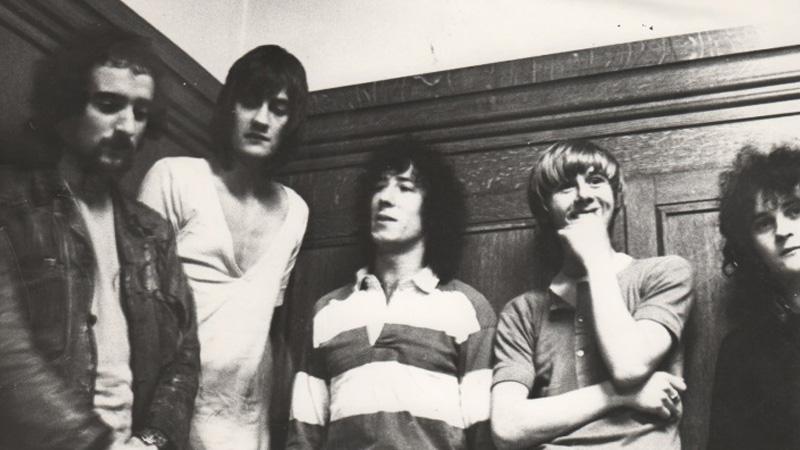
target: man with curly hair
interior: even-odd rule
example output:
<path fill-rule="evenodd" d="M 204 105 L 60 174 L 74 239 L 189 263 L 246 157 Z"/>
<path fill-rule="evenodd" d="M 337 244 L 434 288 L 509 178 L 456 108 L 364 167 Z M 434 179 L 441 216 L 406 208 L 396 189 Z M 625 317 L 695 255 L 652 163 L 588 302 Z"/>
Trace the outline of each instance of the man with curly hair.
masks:
<path fill-rule="evenodd" d="M 733 279 L 731 311 L 743 324 L 725 337 L 718 355 L 710 425 L 709 449 L 800 449 L 800 355 L 798 351 L 800 340 L 800 149 L 782 144 L 767 152 L 751 147 L 741 148 L 731 168 L 720 176 L 720 231 L 725 240 L 723 251 L 723 272 Z"/>
<path fill-rule="evenodd" d="M 360 181 L 359 221 L 369 263 L 356 274 L 354 281 L 324 296 L 314 307 L 313 324 L 302 370 L 297 374 L 294 386 L 289 444 L 290 449 L 491 449 L 487 423 L 489 416 L 490 358 L 495 319 L 494 311 L 481 294 L 454 278 L 463 242 L 465 210 L 460 184 L 441 156 L 414 140 L 404 139 L 379 150 Z"/>

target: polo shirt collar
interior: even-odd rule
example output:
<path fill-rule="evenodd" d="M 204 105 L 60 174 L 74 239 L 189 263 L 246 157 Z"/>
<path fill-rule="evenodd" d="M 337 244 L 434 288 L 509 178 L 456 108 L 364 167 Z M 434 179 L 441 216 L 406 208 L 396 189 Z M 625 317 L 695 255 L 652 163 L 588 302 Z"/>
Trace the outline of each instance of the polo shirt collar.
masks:
<path fill-rule="evenodd" d="M 408 279 L 401 281 L 400 285 L 406 285 L 411 283 L 426 294 L 430 294 L 436 289 L 439 284 L 440 280 L 436 274 L 428 267 L 424 267 Z M 376 276 L 368 272 L 367 267 L 363 267 L 357 271 L 356 276 L 355 290 L 366 290 L 375 287 L 380 288 L 380 283 Z"/>
<path fill-rule="evenodd" d="M 551 297 L 550 310 L 567 309 L 574 309 L 577 302 L 578 284 L 587 282 L 587 276 L 576 278 L 572 278 L 566 275 L 562 272 L 559 272 L 552 281 L 549 287 L 550 297 Z M 614 267 L 614 272 L 618 274 L 627 267 L 634 260 L 631 256 L 619 252 L 615 252 L 612 263 Z"/>

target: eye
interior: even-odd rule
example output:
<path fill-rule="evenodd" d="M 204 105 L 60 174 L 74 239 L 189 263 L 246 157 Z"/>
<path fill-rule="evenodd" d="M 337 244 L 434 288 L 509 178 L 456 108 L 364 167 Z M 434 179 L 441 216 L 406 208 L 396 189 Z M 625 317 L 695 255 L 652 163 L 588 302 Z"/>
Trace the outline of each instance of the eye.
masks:
<path fill-rule="evenodd" d="M 608 183 L 608 179 L 604 176 L 600 174 L 588 174 L 585 179 L 588 185 L 597 186 Z"/>
<path fill-rule="evenodd" d="M 374 190 L 376 193 L 384 189 L 388 186 L 388 180 L 382 179 L 375 183 Z"/>
<path fill-rule="evenodd" d="M 576 184 L 575 180 L 570 180 L 572 181 L 562 183 L 562 184 L 558 185 L 554 191 L 554 195 L 556 193 L 567 193 L 576 188 Z"/>
<path fill-rule="evenodd" d="M 112 114 L 120 111 L 127 106 L 127 101 L 123 98 L 117 96 L 100 94 L 91 97 L 90 104 L 96 109 L 102 113 L 107 114 Z"/>
<path fill-rule="evenodd" d="M 284 116 L 288 115 L 289 111 L 289 102 L 281 99 L 272 99 L 269 106 L 271 112 L 277 116 Z"/>
<path fill-rule="evenodd" d="M 410 181 L 403 181 L 398 184 L 398 186 L 401 192 L 413 192 L 417 190 L 417 187 L 415 183 Z"/>
<path fill-rule="evenodd" d="M 245 96 L 237 101 L 237 103 L 241 108 L 251 110 L 259 108 L 263 104 L 263 100 L 256 96 Z"/>
<path fill-rule="evenodd" d="M 754 233 L 759 234 L 765 233 L 771 231 L 774 227 L 774 216 L 759 216 L 754 219 L 752 225 L 752 229 Z"/>
<path fill-rule="evenodd" d="M 793 202 L 786 207 L 784 211 L 785 216 L 789 218 L 794 219 L 800 218 L 800 202 Z"/>
<path fill-rule="evenodd" d="M 146 121 L 150 116 L 151 112 L 151 108 L 149 104 L 136 104 L 133 109 L 134 119 L 140 122 Z"/>

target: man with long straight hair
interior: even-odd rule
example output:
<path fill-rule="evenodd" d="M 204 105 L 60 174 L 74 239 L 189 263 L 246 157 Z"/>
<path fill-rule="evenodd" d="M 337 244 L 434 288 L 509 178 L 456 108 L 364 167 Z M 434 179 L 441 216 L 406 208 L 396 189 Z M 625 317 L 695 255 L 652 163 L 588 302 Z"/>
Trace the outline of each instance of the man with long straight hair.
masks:
<path fill-rule="evenodd" d="M 170 222 L 179 238 L 178 253 L 196 298 L 201 346 L 202 375 L 191 432 L 192 446 L 205 450 L 263 450 L 270 448 L 273 435 L 269 433 L 268 419 L 280 412 L 271 395 L 282 371 L 289 372 L 288 358 L 273 357 L 273 350 L 282 350 L 283 342 L 279 327 L 272 328 L 280 310 L 306 227 L 309 212 L 305 201 L 293 190 L 275 179 L 275 174 L 296 151 L 302 135 L 308 92 L 305 69 L 295 56 L 277 45 L 262 45 L 249 51 L 233 64 L 218 98 L 211 129 L 216 154 L 209 160 L 193 157 L 172 157 L 158 160 L 147 174 L 141 186 L 140 199 L 160 213 Z M 287 409 L 276 422 L 286 423 Z M 287 392 L 291 376 L 285 375 Z"/>

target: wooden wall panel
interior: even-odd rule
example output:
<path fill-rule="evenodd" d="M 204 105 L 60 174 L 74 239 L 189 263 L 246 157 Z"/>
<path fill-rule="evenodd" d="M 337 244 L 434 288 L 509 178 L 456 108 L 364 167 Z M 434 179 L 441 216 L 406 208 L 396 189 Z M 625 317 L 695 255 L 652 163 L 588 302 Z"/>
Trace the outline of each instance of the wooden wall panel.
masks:
<path fill-rule="evenodd" d="M 646 174 L 677 173 L 689 170 L 710 169 L 726 166 L 740 146 L 747 144 L 767 146 L 774 142 L 791 138 L 800 127 L 800 114 L 761 117 L 748 120 L 738 120 L 651 131 L 647 130 L 607 136 L 599 135 L 588 135 L 601 145 L 614 151 L 624 168 L 626 176 L 632 179 Z M 508 226 L 530 219 L 526 196 L 529 173 L 539 154 L 549 143 L 536 144 L 474 152 L 449 152 L 449 158 L 468 193 L 471 227 L 496 226 Z M 355 230 L 353 211 L 353 201 L 362 158 L 331 169 L 289 173 L 285 178 L 287 183 L 295 187 L 315 207 L 312 211 L 310 228 L 307 237 L 307 245 L 312 246 L 339 239 L 351 239 Z M 561 132 L 561 138 L 581 137 L 568 129 Z M 447 144 L 438 144 L 438 148 L 447 151 Z M 639 195 L 635 186 L 630 195 Z"/>
<path fill-rule="evenodd" d="M 678 254 L 692 262 L 695 268 L 695 305 L 684 336 L 686 345 L 685 363 L 685 376 L 690 394 L 685 397 L 685 418 L 682 422 L 681 427 L 685 448 L 705 448 L 707 437 L 707 416 L 710 410 L 711 390 L 713 385 L 716 354 L 721 340 L 728 328 L 723 299 L 725 280 L 721 271 L 721 239 L 717 230 L 717 220 L 718 210 L 716 201 L 697 201 L 678 204 L 665 205 L 658 208 L 660 221 L 662 254 Z"/>
<path fill-rule="evenodd" d="M 119 1 L 93 0 L 66 0 L 57 2 L 45 0 L 5 0 L 0 6 L 0 59 L 4 68 L 0 81 L 0 100 L 6 106 L 0 114 L 0 161 L 38 160 L 45 151 L 25 128 L 30 116 L 29 100 L 34 63 L 74 37 L 79 31 L 100 26 L 117 25 L 152 38 L 156 52 L 163 62 L 163 76 L 160 81 L 165 93 L 168 112 L 168 128 L 163 139 L 146 143 L 144 152 L 136 159 L 134 169 L 125 177 L 124 186 L 130 190 L 135 190 L 143 174 L 155 160 L 166 155 L 208 155 L 210 151 L 206 130 L 219 84 L 210 74 L 159 32 Z"/>
<path fill-rule="evenodd" d="M 688 448 L 700 448 L 705 438 L 707 400 L 716 346 L 728 325 L 722 317 L 725 303 L 724 282 L 718 273 L 719 244 L 715 223 L 716 176 L 740 146 L 750 142 L 764 147 L 776 141 L 797 140 L 800 128 L 800 39 L 792 36 L 777 38 L 754 27 L 706 32 L 531 58 L 322 91 L 312 94 L 308 142 L 281 176 L 306 199 L 311 209 L 310 228 L 298 259 L 287 303 L 291 304 L 291 332 L 297 354 L 312 303 L 324 293 L 352 279 L 353 271 L 362 264 L 355 241 L 352 210 L 356 176 L 374 146 L 402 134 L 411 133 L 445 153 L 466 186 L 470 211 L 467 243 L 459 277 L 484 293 L 498 310 L 506 301 L 539 281 L 533 247 L 536 226 L 527 208 L 525 195 L 528 173 L 540 151 L 557 139 L 589 138 L 612 150 L 622 162 L 628 179 L 627 205 L 614 230 L 615 245 L 640 258 L 671 251 L 688 257 L 696 266 L 698 305 L 687 329 L 689 394 L 682 432 Z M 158 142 L 148 143 L 125 185 L 134 190 L 144 172 L 154 160 L 166 155 L 208 155 L 211 151 L 206 130 L 219 83 L 160 33 L 117 0 L 7 0 L 0 5 L 0 60 L 6 70 L 0 76 L 0 99 L 6 107 L 0 114 L 0 156 L 7 161 L 22 147 L 30 78 L 26 76 L 35 60 L 47 54 L 81 28 L 105 24 L 121 25 L 153 38 L 164 65 L 170 114 L 168 134 Z"/>
<path fill-rule="evenodd" d="M 286 180 L 304 194 L 313 208 L 305 252 L 319 258 L 329 246 L 353 246 L 355 223 L 349 212 L 360 167 L 373 147 L 406 132 L 430 143 L 447 156 L 465 185 L 470 209 L 467 243 L 459 277 L 482 291 L 498 310 L 508 300 L 536 283 L 535 227 L 525 199 L 528 174 L 540 151 L 557 139 L 588 138 L 613 151 L 623 165 L 628 182 L 626 207 L 614 231 L 615 246 L 641 258 L 670 252 L 683 255 L 696 266 L 697 306 L 686 328 L 688 394 L 682 432 L 686 448 L 702 448 L 706 438 L 708 403 L 718 342 L 729 326 L 725 317 L 725 282 L 719 271 L 719 240 L 716 221 L 717 176 L 741 146 L 751 144 L 765 148 L 780 141 L 798 141 L 800 126 L 800 46 L 797 41 L 760 46 L 757 29 L 741 29 L 697 34 L 637 44 L 596 49 L 350 87 L 315 93 L 308 145 L 285 170 Z M 665 53 L 660 45 L 675 39 L 684 44 L 676 54 Z M 551 67 L 553 76 L 542 76 L 542 67 Z M 618 58 L 624 53 L 642 64 Z M 294 292 L 301 298 L 310 294 L 307 290 Z"/>

